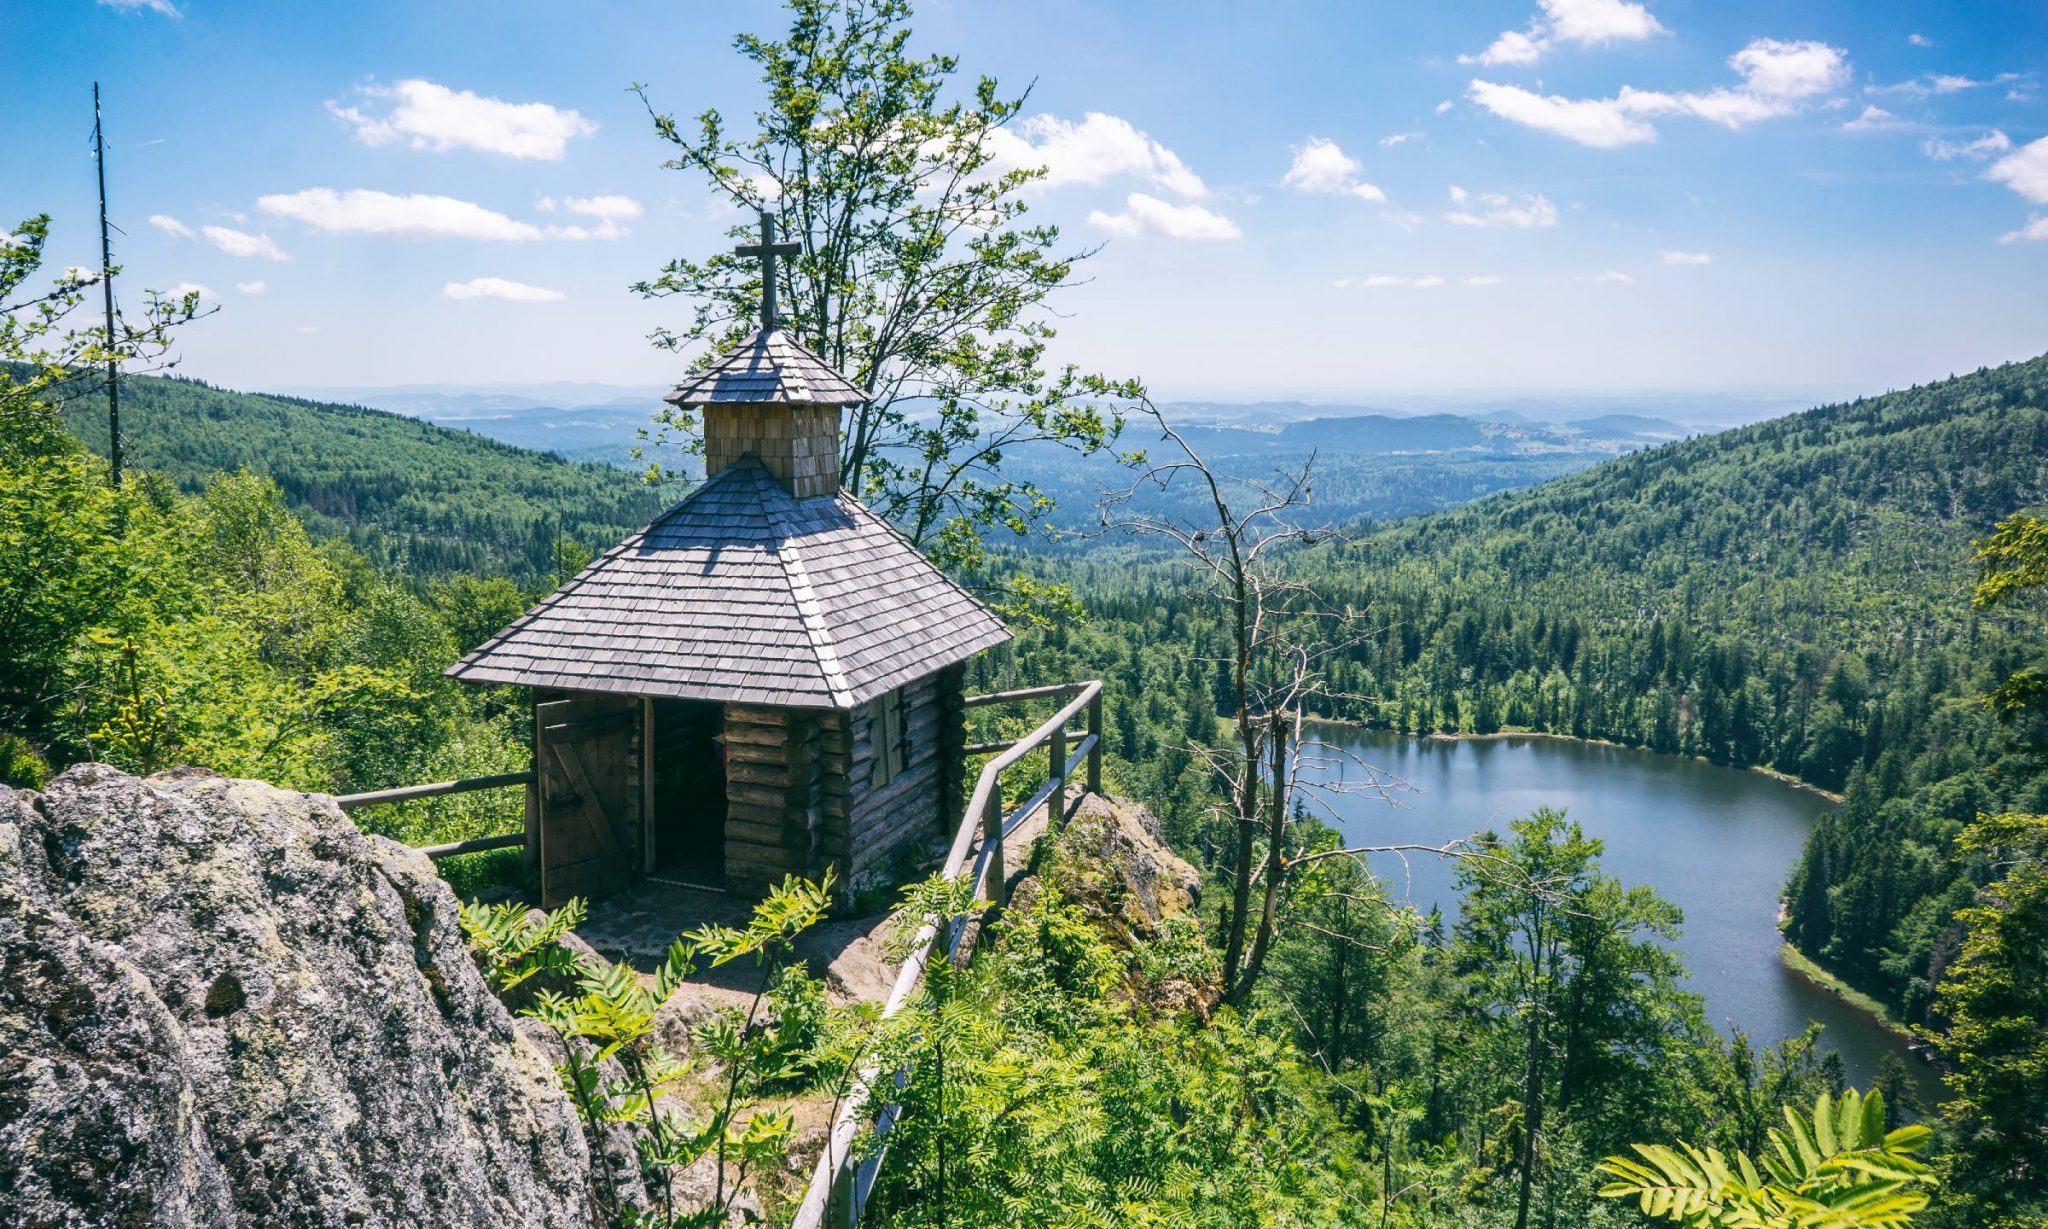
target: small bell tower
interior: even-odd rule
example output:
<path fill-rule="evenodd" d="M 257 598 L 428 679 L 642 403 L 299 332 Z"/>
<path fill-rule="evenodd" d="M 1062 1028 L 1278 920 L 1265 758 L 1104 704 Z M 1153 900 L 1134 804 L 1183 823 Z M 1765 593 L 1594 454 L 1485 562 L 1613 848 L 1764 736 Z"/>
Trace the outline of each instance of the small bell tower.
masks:
<path fill-rule="evenodd" d="M 757 458 L 796 499 L 835 498 L 840 490 L 839 450 L 842 408 L 867 402 L 868 396 L 780 327 L 776 306 L 777 258 L 800 255 L 799 243 L 776 243 L 774 219 L 764 210 L 760 217 L 760 242 L 735 248 L 736 254 L 763 260 L 761 327 L 739 346 L 681 385 L 666 399 L 672 404 L 700 412 L 707 477 L 716 475 L 749 454 Z"/>

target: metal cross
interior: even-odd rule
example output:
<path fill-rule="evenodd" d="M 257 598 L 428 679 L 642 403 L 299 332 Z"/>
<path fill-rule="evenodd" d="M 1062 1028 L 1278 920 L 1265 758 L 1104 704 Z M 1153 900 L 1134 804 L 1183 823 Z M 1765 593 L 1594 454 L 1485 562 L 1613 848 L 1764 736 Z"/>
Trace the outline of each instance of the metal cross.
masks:
<path fill-rule="evenodd" d="M 774 329 L 777 323 L 776 290 L 776 260 L 777 256 L 794 257 L 800 255 L 802 250 L 801 244 L 792 242 L 776 243 L 774 218 L 764 210 L 760 214 L 759 222 L 761 239 L 758 244 L 743 245 L 733 250 L 735 254 L 744 257 L 759 257 L 762 261 L 762 297 L 761 318 L 763 329 Z"/>

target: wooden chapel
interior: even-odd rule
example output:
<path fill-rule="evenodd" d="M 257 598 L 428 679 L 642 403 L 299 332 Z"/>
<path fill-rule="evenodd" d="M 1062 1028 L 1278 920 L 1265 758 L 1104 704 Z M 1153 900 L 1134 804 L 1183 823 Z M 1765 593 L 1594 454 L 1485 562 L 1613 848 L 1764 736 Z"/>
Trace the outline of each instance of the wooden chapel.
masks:
<path fill-rule="evenodd" d="M 741 345 L 677 387 L 666 400 L 700 414 L 708 479 L 650 524 L 600 556 L 574 578 L 446 671 L 461 681 L 531 687 L 534 788 L 528 797 L 527 848 L 538 862 L 543 904 L 607 894 L 644 875 L 753 895 L 791 873 L 813 877 L 835 867 L 845 888 L 878 880 L 898 851 L 947 832 L 958 822 L 964 763 L 963 662 L 1010 636 L 994 613 L 932 565 L 903 535 L 840 488 L 840 412 L 869 398 L 781 327 L 775 315 L 775 258 L 800 249 L 774 242 L 771 218 L 762 217 L 762 242 L 737 251 L 764 259 L 762 326 Z"/>

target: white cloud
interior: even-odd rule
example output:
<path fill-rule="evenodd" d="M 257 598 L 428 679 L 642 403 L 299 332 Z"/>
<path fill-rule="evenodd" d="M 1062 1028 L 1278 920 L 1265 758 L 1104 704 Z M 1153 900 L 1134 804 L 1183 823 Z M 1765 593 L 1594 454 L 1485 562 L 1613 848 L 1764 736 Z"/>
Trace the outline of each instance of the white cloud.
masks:
<path fill-rule="evenodd" d="M 1505 279 L 1498 275 L 1478 275 L 1465 277 L 1462 284 L 1472 287 L 1481 287 L 1501 284 Z"/>
<path fill-rule="evenodd" d="M 299 193 L 281 193 L 255 199 L 259 210 L 339 234 L 357 234 L 419 240 L 489 240 L 511 244 L 533 240 L 616 240 L 626 230 L 606 216 L 598 226 L 560 225 L 541 227 L 469 201 L 416 193 L 403 197 L 367 188 L 354 188 L 338 194 L 334 188 L 306 188 Z M 593 201 L 624 201 L 610 197 L 594 197 Z M 617 209 L 612 205 L 598 205 L 598 209 Z"/>
<path fill-rule="evenodd" d="M 1806 99 L 1838 89 L 1849 80 L 1849 70 L 1845 53 L 1839 49 L 1817 41 L 1790 42 L 1772 39 L 1757 39 L 1731 57 L 1728 62 L 1744 78 L 1745 86 L 1750 92 L 1769 98 L 1788 100 Z"/>
<path fill-rule="evenodd" d="M 1666 31 L 1643 5 L 1623 0 L 1538 0 L 1542 12 L 1532 18 L 1527 31 L 1505 31 L 1478 56 L 1460 55 L 1459 63 L 1491 66 L 1531 64 L 1556 45 L 1603 46 L 1644 39 Z"/>
<path fill-rule="evenodd" d="M 1641 40 L 1665 31 L 1644 6 L 1624 0 L 1540 0 L 1554 37 L 1562 41 L 1586 45 L 1604 45 L 1620 42 Z"/>
<path fill-rule="evenodd" d="M 1634 277 L 1624 272 L 1611 270 L 1595 275 L 1582 276 L 1579 280 L 1600 284 L 1634 284 Z"/>
<path fill-rule="evenodd" d="M 1874 105 L 1866 105 L 1861 113 L 1855 118 L 1844 123 L 1841 129 L 1852 132 L 1892 130 L 1909 127 L 1908 123 L 1887 110 Z"/>
<path fill-rule="evenodd" d="M 1542 194 L 1529 194 L 1517 199 L 1501 193 L 1480 193 L 1475 197 L 1479 208 L 1448 211 L 1442 219 L 1456 225 L 1475 227 L 1539 228 L 1556 225 L 1558 216 L 1556 208 Z M 1454 186 L 1451 195 L 1454 203 L 1466 203 L 1473 198 L 1461 188 Z"/>
<path fill-rule="evenodd" d="M 2027 74 L 2005 71 L 1987 79 L 1975 79 L 1962 75 L 1928 73 L 1916 78 L 1887 85 L 1870 85 L 1864 88 L 1868 94 L 1900 94 L 1915 97 L 1952 94 L 1966 90 L 2021 81 Z"/>
<path fill-rule="evenodd" d="M 1365 289 L 1398 288 L 1429 289 L 1448 285 L 1450 280 L 1440 275 L 1422 275 L 1416 276 L 1377 274 L 1358 278 L 1338 278 L 1331 284 L 1340 289 L 1360 288 Z M 1502 277 L 1489 275 L 1462 278 L 1461 284 L 1474 287 L 1493 285 L 1502 281 Z"/>
<path fill-rule="evenodd" d="M 643 216 L 644 208 L 636 199 L 622 195 L 600 195 L 586 198 L 566 198 L 562 203 L 563 207 L 570 211 L 610 221 L 618 221 Z"/>
<path fill-rule="evenodd" d="M 1285 186 L 1309 193 L 1350 195 L 1374 202 L 1383 202 L 1387 199 L 1381 189 L 1359 178 L 1362 164 L 1344 153 L 1335 142 L 1325 138 L 1311 137 L 1303 144 L 1295 147 L 1293 161 L 1282 182 Z"/>
<path fill-rule="evenodd" d="M 1036 189 L 1047 190 L 1072 184 L 1095 185 L 1129 174 L 1183 197 L 1206 197 L 1207 186 L 1176 154 L 1122 118 L 1092 111 L 1078 123 L 1047 114 L 1028 117 L 1009 127 L 993 129 L 986 138 L 990 173 L 998 174 L 1024 168 L 1044 168 L 1044 175 L 1034 182 Z"/>
<path fill-rule="evenodd" d="M 1422 139 L 1423 135 L 1421 132 L 1404 132 L 1391 134 L 1380 139 L 1378 143 L 1382 148 L 1392 148 L 1407 142 Z"/>
<path fill-rule="evenodd" d="M 151 215 L 148 219 L 148 223 L 175 238 L 193 238 L 192 230 L 175 217 L 160 213 Z"/>
<path fill-rule="evenodd" d="M 1435 114 L 1442 115 L 1451 110 L 1455 104 L 1453 100 L 1449 99 L 1445 99 L 1435 106 Z"/>
<path fill-rule="evenodd" d="M 1518 31 L 1505 31 L 1497 37 L 1493 43 L 1476 55 L 1460 55 L 1459 62 L 1463 64 L 1475 64 L 1489 67 L 1531 64 L 1540 59 L 1544 46 L 1529 34 Z"/>
<path fill-rule="evenodd" d="M 197 294 L 202 300 L 219 301 L 219 295 L 209 287 L 199 283 L 188 281 L 182 281 L 162 292 L 162 297 L 168 301 L 181 300 L 189 294 Z"/>
<path fill-rule="evenodd" d="M 320 326 L 316 325 L 302 325 L 297 327 L 296 331 L 300 333 L 316 333 L 320 331 Z"/>
<path fill-rule="evenodd" d="M 372 146 L 405 139 L 413 149 L 444 151 L 459 147 L 516 158 L 561 160 L 571 139 L 596 133 L 597 125 L 574 111 L 542 103 L 511 103 L 415 78 L 388 87 L 366 86 L 359 91 L 364 97 L 394 102 L 387 114 L 377 115 L 330 101 L 327 109 L 354 128 L 356 139 Z"/>
<path fill-rule="evenodd" d="M 1470 82 L 1469 97 L 1502 118 L 1596 148 L 1613 148 L 1656 140 L 1658 133 L 1647 117 L 1688 116 L 1733 127 L 1794 113 L 1813 99 L 1840 89 L 1851 77 L 1845 52 L 1823 43 L 1757 39 L 1730 57 L 1727 64 L 1743 79 L 1740 86 L 1677 94 L 1624 87 L 1611 99 L 1578 99 L 1538 94 L 1518 87 L 1477 80 Z"/>
<path fill-rule="evenodd" d="M 565 297 L 562 292 L 497 277 L 478 277 L 465 282 L 451 282 L 444 285 L 441 296 L 453 300 L 497 299 L 516 302 L 540 302 L 561 300 Z"/>
<path fill-rule="evenodd" d="M 1468 93 L 1474 102 L 1504 119 L 1596 148 L 1613 148 L 1656 140 L 1655 127 L 1629 115 L 1618 99 L 1570 99 L 1553 95 L 1540 95 L 1515 86 L 1473 80 Z"/>
<path fill-rule="evenodd" d="M 559 206 L 567 211 L 599 219 L 599 224 L 594 228 L 573 225 L 547 228 L 552 237 L 575 240 L 594 239 L 615 239 L 625 237 L 629 232 L 620 222 L 644 215 L 644 208 L 636 199 L 621 195 L 601 195 L 587 198 L 568 197 L 558 202 L 552 198 L 543 197 L 537 206 L 544 211 L 551 211 Z"/>
<path fill-rule="evenodd" d="M 1088 219 L 1090 223 L 1114 234 L 1127 237 L 1150 235 L 1187 240 L 1233 240 L 1241 236 L 1239 228 L 1228 218 L 1195 204 L 1175 205 L 1143 193 L 1132 193 L 1127 196 L 1125 211 L 1111 215 L 1099 209 L 1091 212 Z"/>
<path fill-rule="evenodd" d="M 2048 137 L 2043 137 L 2028 144 L 2000 159 L 1985 172 L 1985 178 L 2004 184 L 2032 203 L 2048 205 Z M 2039 226 L 2038 220 L 2029 227 L 2030 232 Z M 2041 236 L 2030 233 L 2026 237 L 2033 238 Z"/>
<path fill-rule="evenodd" d="M 76 285 L 88 285 L 97 284 L 101 279 L 101 271 L 81 266 L 72 265 L 64 268 L 60 280 L 65 283 Z"/>
<path fill-rule="evenodd" d="M 268 285 L 263 279 L 235 283 L 239 292 L 249 295 L 258 296 L 267 293 Z"/>
<path fill-rule="evenodd" d="M 1922 34 L 1915 32 L 1909 34 L 1907 40 L 1913 46 L 1925 48 L 1934 46 L 1933 40 Z"/>
<path fill-rule="evenodd" d="M 2013 149 L 2012 141 L 2003 131 L 1995 129 L 1978 138 L 1965 142 L 1951 142 L 1941 138 L 1930 138 L 1922 144 L 1922 150 L 1929 157 L 1937 161 L 1948 161 L 1961 158 L 1980 162 Z"/>
<path fill-rule="evenodd" d="M 2031 219 L 2024 227 L 2001 236 L 2000 242 L 2008 243 L 2020 240 L 2031 241 L 2048 241 L 2048 216 L 2040 216 Z"/>
<path fill-rule="evenodd" d="M 219 249 L 231 255 L 241 257 L 259 257 L 275 261 L 287 261 L 291 258 L 266 235 L 253 234 L 225 227 L 206 225 L 201 228 L 206 239 Z"/>
<path fill-rule="evenodd" d="M 171 0 L 97 0 L 101 5 L 126 11 L 137 11 L 146 9 L 172 18 L 180 18 L 183 14 Z"/>
<path fill-rule="evenodd" d="M 1703 266 L 1711 263 L 1712 257 L 1709 253 L 1672 250 L 1665 250 L 1658 253 L 1662 264 L 1677 266 Z"/>

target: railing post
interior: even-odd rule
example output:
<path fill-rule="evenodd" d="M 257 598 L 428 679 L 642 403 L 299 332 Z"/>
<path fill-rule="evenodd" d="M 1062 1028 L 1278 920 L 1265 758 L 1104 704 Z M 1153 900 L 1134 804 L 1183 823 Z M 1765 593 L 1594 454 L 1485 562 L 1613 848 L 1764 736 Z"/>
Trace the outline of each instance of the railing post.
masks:
<path fill-rule="evenodd" d="M 1067 770 L 1067 747 L 1066 732 L 1063 722 L 1051 732 L 1049 740 L 1049 781 L 1055 782 L 1049 802 L 1048 829 L 1057 829 L 1063 821 L 1066 813 L 1067 785 L 1065 778 Z"/>
<path fill-rule="evenodd" d="M 989 872 L 990 876 L 988 899 L 998 908 L 1005 904 L 1006 876 L 1002 827 L 1004 817 L 1001 785 L 999 775 L 992 784 L 984 810 L 984 840 L 988 842 L 991 853 Z"/>
<path fill-rule="evenodd" d="M 1100 795 L 1102 788 L 1101 774 L 1103 731 L 1103 703 L 1101 689 L 1099 685 L 1088 706 L 1088 730 L 1095 740 L 1091 746 L 1087 763 L 1087 789 L 1089 793 Z"/>

